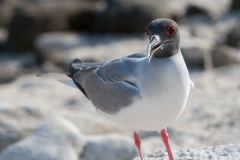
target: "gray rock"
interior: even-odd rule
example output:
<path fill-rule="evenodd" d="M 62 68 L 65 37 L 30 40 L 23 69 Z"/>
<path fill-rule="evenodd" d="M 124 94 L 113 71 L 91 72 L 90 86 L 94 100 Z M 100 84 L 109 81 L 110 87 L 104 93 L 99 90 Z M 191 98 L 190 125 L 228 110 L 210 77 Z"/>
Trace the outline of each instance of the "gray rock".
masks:
<path fill-rule="evenodd" d="M 22 71 L 21 70 L 21 63 L 20 63 L 17 61 L 12 60 L 8 61 L 4 61 L 0 60 L 0 84 L 3 83 L 9 82 L 14 80 L 20 75 Z M 3 57 L 2 55 L 1 57 Z"/>
<path fill-rule="evenodd" d="M 240 144 L 236 145 L 230 144 L 232 145 L 225 145 L 210 147 L 206 147 L 198 149 L 192 149 L 173 151 L 173 152 L 175 159 L 179 159 L 184 160 L 182 159 L 193 160 L 198 160 L 202 159 L 207 160 L 217 159 L 232 160 L 236 160 L 240 158 L 240 151 L 239 153 L 240 148 Z M 160 150 L 161 151 L 151 154 L 149 154 L 145 155 L 145 160 L 156 160 L 160 158 L 166 160 L 164 159 L 168 159 L 168 155 L 166 151 Z M 134 160 L 140 160 L 139 158 L 135 158 Z"/>
<path fill-rule="evenodd" d="M 77 46 L 80 47 L 85 44 L 87 43 L 83 41 L 82 42 L 79 35 L 75 33 L 65 33 L 55 32 L 53 33 L 41 34 L 41 35 L 37 37 L 34 43 L 34 45 L 38 55 L 42 60 L 45 64 L 51 63 L 50 64 L 59 66 L 67 68 L 69 62 L 72 60 L 70 55 L 69 54 L 69 50 L 72 49 L 76 48 Z"/>
<path fill-rule="evenodd" d="M 183 37 L 182 39 L 181 46 L 181 50 L 187 66 L 189 67 L 187 68 L 205 68 L 203 69 L 211 68 L 211 52 L 213 44 L 210 40 L 207 39 L 204 41 L 203 42 L 201 37 L 193 36 L 189 36 L 191 37 Z"/>
<path fill-rule="evenodd" d="M 226 43 L 231 44 L 235 43 L 235 47 L 237 42 L 234 42 L 234 40 L 237 36 L 238 35 L 234 36 L 234 33 L 238 34 L 237 33 L 237 27 L 235 26 L 239 26 L 240 14 L 240 13 L 228 13 L 221 17 L 216 21 L 211 20 L 205 17 L 201 16 L 190 18 L 188 18 L 183 21 L 184 23 L 180 24 L 182 39 L 183 42 L 186 39 L 190 39 L 190 41 L 194 38 L 201 38 L 202 41 L 210 44 L 213 46 L 218 45 L 222 45 Z M 183 36 L 186 34 L 188 37 Z"/>
<path fill-rule="evenodd" d="M 92 24 L 98 13 L 102 11 L 104 7 L 102 6 L 102 2 L 86 1 L 78 1 L 74 0 L 68 1 L 69 0 L 59 1 L 55 1 L 42 1 L 26 2 L 22 3 L 15 9 L 13 17 L 10 23 L 8 28 L 9 32 L 9 36 L 8 40 L 9 44 L 11 50 L 16 52 L 25 51 L 33 48 L 33 42 L 36 36 L 41 33 L 45 32 L 54 31 L 60 31 L 72 29 L 86 29 L 93 25 Z M 88 19 L 91 18 L 91 20 Z"/>
<path fill-rule="evenodd" d="M 233 28 L 230 29 L 228 34 L 227 35 L 227 39 L 225 43 L 230 46 L 237 48 L 240 48 L 240 30 L 239 32 L 240 23 L 236 24 Z"/>
<path fill-rule="evenodd" d="M 182 48 L 181 49 L 182 53 L 188 68 L 204 68 L 204 57 L 205 51 L 201 48 L 195 47 L 197 48 L 193 47 L 184 47 Z"/>
<path fill-rule="evenodd" d="M 40 124 L 34 133 L 20 141 L 8 147 L 0 153 L 0 160 L 17 160 L 15 159 L 22 160 L 62 160 L 78 160 L 78 155 L 82 152 L 84 144 L 84 139 L 78 129 L 70 122 L 64 119 L 63 118 L 47 121 Z"/>
<path fill-rule="evenodd" d="M 10 53 L 2 52 L 0 55 L 0 84 L 3 83 L 9 82 L 14 80 L 24 73 L 28 73 L 33 72 L 34 68 L 36 65 L 36 60 L 33 54 L 31 53 L 27 53 L 20 55 L 15 55 Z"/>
<path fill-rule="evenodd" d="M 134 0 L 130 1 L 126 0 L 107 0 L 107 7 L 106 11 L 101 14 L 97 21 L 95 25 L 95 29 L 100 32 L 104 32 L 108 31 L 115 32 L 144 32 L 145 26 L 152 20 L 160 17 L 173 18 L 173 16 L 169 7 L 168 3 L 165 2 L 167 1 L 159 0 L 152 0 L 148 1 L 140 0 Z"/>
<path fill-rule="evenodd" d="M 101 160 L 105 160 L 109 159 L 110 160 L 126 160 L 133 159 L 137 154 L 137 152 L 133 143 L 133 140 L 132 142 L 127 138 L 122 136 L 116 135 L 103 135 L 105 136 L 101 136 L 92 138 L 91 137 L 88 141 L 85 147 L 85 149 L 82 155 L 81 156 L 81 160 L 97 160 L 95 159 Z"/>
<path fill-rule="evenodd" d="M 215 59 L 212 60 L 213 56 L 212 55 L 213 50 L 215 54 L 216 49 L 222 46 L 226 43 L 227 43 L 227 35 L 230 33 L 228 32 L 234 30 L 236 24 L 238 24 L 239 18 L 230 15 L 223 17 L 220 21 L 214 22 L 212 22 L 208 20 L 193 18 L 191 22 L 189 19 L 181 27 L 182 40 L 181 43 L 182 52 L 188 67 L 192 68 L 193 67 L 202 67 L 202 66 L 206 69 L 210 69 L 214 66 L 213 61 L 215 61 Z"/>
<path fill-rule="evenodd" d="M 16 106 L 12 103 L 2 102 L 0 105 L 0 143 L 0 151 L 5 148 L 9 145 L 23 138 L 32 132 L 35 128 L 39 120 L 44 118 L 44 110 L 39 108 L 34 108 L 27 106 Z M 4 96 L 1 97 L 4 98 Z"/>
<path fill-rule="evenodd" d="M 197 14 L 194 14 L 195 13 L 200 13 L 202 16 L 202 14 L 207 15 L 212 19 L 217 19 L 222 16 L 227 12 L 228 12 L 231 4 L 231 1 L 227 0 L 211 0 L 213 1 L 203 0 L 199 1 L 185 0 L 180 1 L 176 0 L 169 1 L 169 3 L 171 7 L 171 11 L 176 13 L 175 15 L 179 17 L 180 20 L 184 20 L 186 17 L 187 16 L 191 15 L 192 16 Z M 197 15 L 196 19 L 199 16 Z"/>
<path fill-rule="evenodd" d="M 212 63 L 214 67 L 220 67 L 226 65 L 232 64 L 236 64 L 236 63 L 240 64 L 240 50 L 235 50 L 237 49 L 227 46 L 217 46 L 213 49 L 212 54 Z"/>
<path fill-rule="evenodd" d="M 240 2 L 237 0 L 232 0 L 231 9 L 232 10 L 234 10 L 237 11 L 235 10 L 239 11 L 240 7 Z"/>

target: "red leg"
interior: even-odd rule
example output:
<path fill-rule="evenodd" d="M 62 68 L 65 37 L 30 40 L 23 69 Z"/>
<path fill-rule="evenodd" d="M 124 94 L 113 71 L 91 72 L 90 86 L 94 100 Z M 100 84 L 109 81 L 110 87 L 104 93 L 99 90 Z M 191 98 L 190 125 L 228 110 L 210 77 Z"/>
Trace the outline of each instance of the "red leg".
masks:
<path fill-rule="evenodd" d="M 137 133 L 138 132 L 134 132 L 134 136 L 135 144 L 138 150 L 140 157 L 141 160 L 144 160 L 143 157 L 141 149 L 141 141 Z"/>
<path fill-rule="evenodd" d="M 169 160 L 174 160 L 174 159 L 170 145 L 168 139 L 168 134 L 166 128 L 161 131 L 161 136 L 164 143 L 169 156 Z"/>

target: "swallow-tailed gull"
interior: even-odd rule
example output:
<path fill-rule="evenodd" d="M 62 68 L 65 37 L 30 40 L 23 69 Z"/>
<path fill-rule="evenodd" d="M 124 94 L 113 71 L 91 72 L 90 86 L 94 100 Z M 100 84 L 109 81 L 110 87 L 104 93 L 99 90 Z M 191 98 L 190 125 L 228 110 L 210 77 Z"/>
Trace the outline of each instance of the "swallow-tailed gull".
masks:
<path fill-rule="evenodd" d="M 134 135 L 135 143 L 140 155 L 141 160 L 143 159 L 141 148 L 141 142 L 136 130 L 161 130 L 161 135 L 169 156 L 170 160 L 174 159 L 168 139 L 166 127 L 172 123 L 183 111 L 194 89 L 194 85 L 190 79 L 188 70 L 179 47 L 180 39 L 180 35 L 179 26 L 173 20 L 161 18 L 151 21 L 146 27 L 146 32 L 150 41 L 147 48 L 147 53 L 140 53 L 134 54 L 118 59 L 106 62 L 98 63 L 83 62 L 78 59 L 73 60 L 69 66 L 69 75 L 75 84 L 92 103 L 98 111 L 109 115 L 108 117 L 115 122 L 120 125 L 134 131 Z"/>

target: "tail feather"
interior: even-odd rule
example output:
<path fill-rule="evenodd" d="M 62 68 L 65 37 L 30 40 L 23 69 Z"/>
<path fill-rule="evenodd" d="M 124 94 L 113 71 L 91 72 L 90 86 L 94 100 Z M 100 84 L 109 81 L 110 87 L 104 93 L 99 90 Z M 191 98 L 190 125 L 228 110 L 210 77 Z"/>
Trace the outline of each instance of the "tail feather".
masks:
<path fill-rule="evenodd" d="M 79 67 L 75 67 L 79 65 L 81 66 L 83 62 L 82 61 L 78 59 L 74 59 L 69 65 L 69 73 L 67 74 L 55 73 L 39 74 L 37 76 L 45 78 L 49 78 L 54 79 L 68 86 L 74 87 L 75 88 L 79 88 L 86 97 L 88 98 L 88 96 L 85 90 L 81 85 L 80 83 L 76 82 L 74 76 L 80 69 Z"/>
<path fill-rule="evenodd" d="M 70 74 L 56 73 L 45 73 L 41 74 L 38 74 L 35 76 L 48 79 L 54 79 L 68 86 L 75 88 L 77 88 L 76 84 L 75 84 L 69 75 Z"/>

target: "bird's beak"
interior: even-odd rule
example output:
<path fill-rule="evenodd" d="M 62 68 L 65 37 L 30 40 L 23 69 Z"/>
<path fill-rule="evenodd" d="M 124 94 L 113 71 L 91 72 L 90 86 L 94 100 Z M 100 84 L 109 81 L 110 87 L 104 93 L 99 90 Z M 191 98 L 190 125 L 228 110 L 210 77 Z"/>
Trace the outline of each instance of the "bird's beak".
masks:
<path fill-rule="evenodd" d="M 163 44 L 159 36 L 157 35 L 153 35 L 150 40 L 150 42 L 147 49 L 148 59 L 148 63 L 149 63 L 151 59 L 154 54 L 155 50 L 161 46 Z"/>

